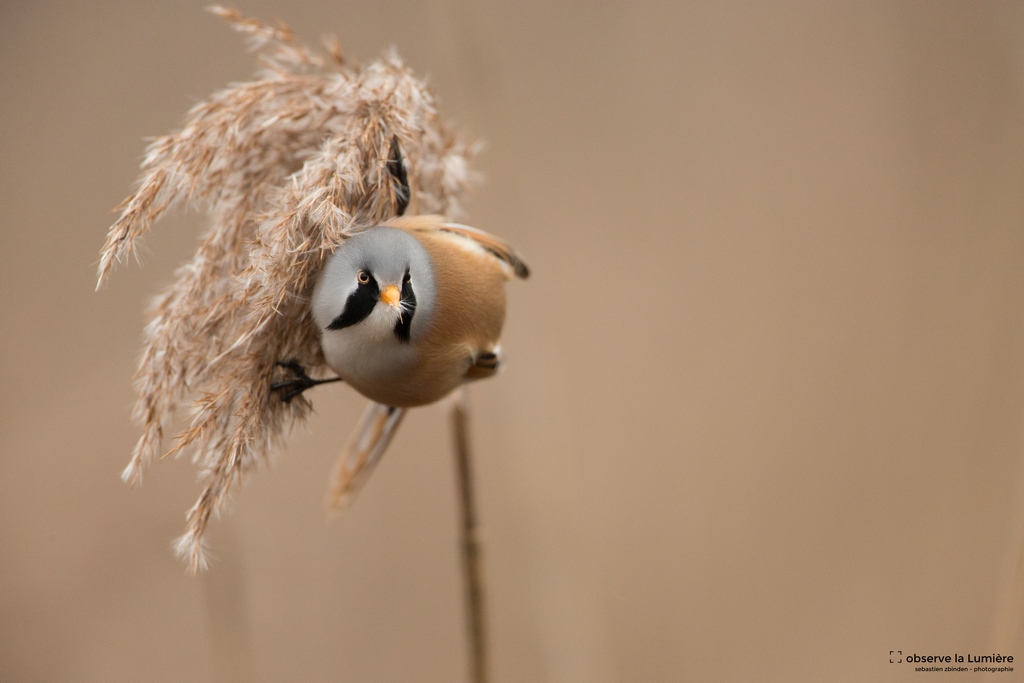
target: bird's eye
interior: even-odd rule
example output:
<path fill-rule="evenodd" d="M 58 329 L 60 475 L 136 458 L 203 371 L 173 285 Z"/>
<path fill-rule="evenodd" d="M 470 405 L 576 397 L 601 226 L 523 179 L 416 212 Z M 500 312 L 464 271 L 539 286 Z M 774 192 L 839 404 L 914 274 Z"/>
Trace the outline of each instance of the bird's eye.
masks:
<path fill-rule="evenodd" d="M 357 279 L 360 284 L 366 284 L 369 282 L 370 278 L 369 274 L 366 271 L 360 270 L 357 275 Z"/>

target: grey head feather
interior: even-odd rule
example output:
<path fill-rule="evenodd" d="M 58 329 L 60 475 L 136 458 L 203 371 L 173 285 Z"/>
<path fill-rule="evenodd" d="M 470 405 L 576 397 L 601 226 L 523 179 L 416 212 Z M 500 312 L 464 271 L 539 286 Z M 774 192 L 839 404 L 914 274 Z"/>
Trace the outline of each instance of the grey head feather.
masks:
<path fill-rule="evenodd" d="M 313 318 L 322 332 L 342 311 L 348 298 L 358 286 L 357 278 L 359 271 L 366 271 L 375 279 L 381 289 L 393 283 L 401 289 L 404 276 L 408 269 L 416 301 L 416 311 L 412 321 L 411 336 L 416 339 L 429 322 L 434 306 L 436 288 L 432 262 L 425 248 L 410 234 L 400 229 L 383 226 L 375 226 L 349 237 L 327 258 L 315 288 L 312 301 Z"/>

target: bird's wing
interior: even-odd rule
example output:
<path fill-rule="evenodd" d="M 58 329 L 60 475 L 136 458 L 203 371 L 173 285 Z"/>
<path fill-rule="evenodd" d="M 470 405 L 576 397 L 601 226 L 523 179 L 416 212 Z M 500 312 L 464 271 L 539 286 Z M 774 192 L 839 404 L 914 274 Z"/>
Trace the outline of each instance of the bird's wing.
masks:
<path fill-rule="evenodd" d="M 363 414 L 356 429 L 350 437 L 335 467 L 327 500 L 328 510 L 335 511 L 344 509 L 365 482 L 388 445 L 406 412 L 405 408 L 394 408 L 374 402 L 370 402 Z"/>
<path fill-rule="evenodd" d="M 392 220 L 387 224 L 410 231 L 439 231 L 458 236 L 470 240 L 477 245 L 509 266 L 518 278 L 526 279 L 529 275 L 529 269 L 515 248 L 502 239 L 480 229 L 456 223 L 450 222 L 439 216 L 403 216 Z"/>

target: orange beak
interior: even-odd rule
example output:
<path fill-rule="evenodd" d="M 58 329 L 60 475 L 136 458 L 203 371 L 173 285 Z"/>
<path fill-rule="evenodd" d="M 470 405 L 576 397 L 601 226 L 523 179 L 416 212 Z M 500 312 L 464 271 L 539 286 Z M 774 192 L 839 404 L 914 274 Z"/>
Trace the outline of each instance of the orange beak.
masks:
<path fill-rule="evenodd" d="M 384 289 L 380 294 L 380 301 L 384 302 L 393 307 L 398 306 L 401 299 L 401 293 L 397 286 L 391 285 L 384 288 Z"/>

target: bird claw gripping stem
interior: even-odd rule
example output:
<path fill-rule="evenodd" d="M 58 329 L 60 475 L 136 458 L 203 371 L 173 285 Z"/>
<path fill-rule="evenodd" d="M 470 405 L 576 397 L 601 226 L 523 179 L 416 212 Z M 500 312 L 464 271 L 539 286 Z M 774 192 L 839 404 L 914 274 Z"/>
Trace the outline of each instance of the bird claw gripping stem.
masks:
<path fill-rule="evenodd" d="M 321 384 L 339 381 L 343 381 L 341 377 L 321 379 L 314 379 L 309 377 L 303 366 L 295 360 L 277 361 L 276 365 L 291 371 L 294 375 L 293 379 L 273 383 L 270 388 L 271 392 L 280 392 L 280 397 L 283 402 L 288 403 L 294 398 L 302 394 L 305 390 Z"/>

